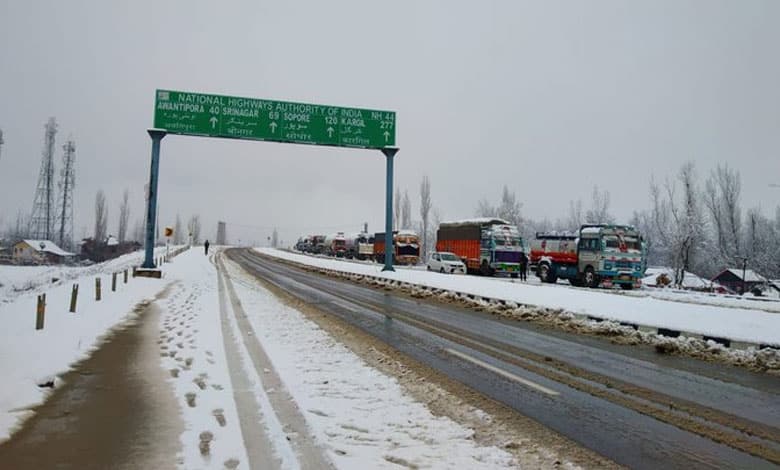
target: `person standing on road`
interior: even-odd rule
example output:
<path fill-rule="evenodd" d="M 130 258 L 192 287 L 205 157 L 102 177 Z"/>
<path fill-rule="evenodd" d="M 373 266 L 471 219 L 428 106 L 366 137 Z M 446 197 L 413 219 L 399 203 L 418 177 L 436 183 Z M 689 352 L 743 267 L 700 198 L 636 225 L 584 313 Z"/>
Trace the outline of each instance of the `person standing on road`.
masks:
<path fill-rule="evenodd" d="M 206 239 L 204 243 L 205 255 L 208 255 L 209 245 L 209 241 L 207 240 Z"/>
<path fill-rule="evenodd" d="M 520 252 L 520 261 L 519 272 L 520 280 L 524 282 L 527 280 L 528 259 L 525 252 Z"/>

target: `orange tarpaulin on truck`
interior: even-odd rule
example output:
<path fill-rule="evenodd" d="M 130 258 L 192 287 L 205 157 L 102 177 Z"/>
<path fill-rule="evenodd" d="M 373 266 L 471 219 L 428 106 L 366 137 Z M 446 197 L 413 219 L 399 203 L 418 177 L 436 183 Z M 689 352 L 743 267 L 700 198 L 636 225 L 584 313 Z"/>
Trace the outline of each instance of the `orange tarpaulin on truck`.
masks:
<path fill-rule="evenodd" d="M 451 252 L 461 258 L 466 258 L 468 266 L 475 269 L 479 267 L 480 251 L 480 244 L 479 240 L 439 240 L 436 246 L 436 250 L 440 252 Z"/>

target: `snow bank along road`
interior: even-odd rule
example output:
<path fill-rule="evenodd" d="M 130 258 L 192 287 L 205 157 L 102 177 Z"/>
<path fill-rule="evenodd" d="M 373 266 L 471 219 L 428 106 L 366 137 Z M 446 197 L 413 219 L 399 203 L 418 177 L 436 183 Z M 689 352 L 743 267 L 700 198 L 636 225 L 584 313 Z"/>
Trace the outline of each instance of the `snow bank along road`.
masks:
<path fill-rule="evenodd" d="M 222 262 L 220 254 L 208 258 L 199 250 L 191 250 L 162 266 L 163 279 L 134 279 L 115 293 L 106 291 L 103 302 L 81 303 L 77 314 L 65 313 L 67 286 L 52 288 L 47 320 L 58 328 L 31 333 L 30 306 L 34 296 L 25 293 L 0 306 L 0 316 L 12 327 L 0 331 L 0 374 L 5 381 L 0 393 L 0 468 L 12 461 L 10 468 L 153 468 L 276 469 L 455 468 L 486 469 L 551 466 L 560 458 L 542 447 L 525 462 L 517 462 L 517 439 L 510 450 L 475 439 L 475 431 L 445 416 L 434 415 L 429 408 L 412 399 L 396 379 L 375 370 L 293 308 L 287 306 L 231 262 Z M 48 375 L 57 376 L 52 394 L 36 385 Z M 475 408 L 467 412 L 489 424 L 491 416 Z M 564 469 L 574 465 L 561 458 Z"/>
<path fill-rule="evenodd" d="M 391 281 L 401 282 L 475 296 L 533 306 L 564 310 L 575 314 L 634 325 L 685 332 L 692 336 L 726 339 L 733 343 L 740 342 L 756 345 L 773 345 L 780 348 L 780 314 L 758 309 L 745 308 L 746 302 L 741 302 L 742 307 L 697 304 L 695 298 L 685 302 L 630 295 L 616 295 L 606 291 L 577 288 L 565 289 L 556 286 L 501 282 L 494 278 L 485 278 L 470 276 L 454 276 L 415 270 L 400 269 L 395 272 L 380 272 L 381 267 L 374 264 L 361 264 L 321 258 L 265 248 L 258 251 L 267 255 L 330 270 L 379 277 Z"/>
<path fill-rule="evenodd" d="M 320 310 L 333 315 L 390 344 L 400 352 L 459 381 L 611 459 L 634 468 L 770 468 L 780 463 L 780 378 L 680 357 L 654 355 L 653 350 L 611 344 L 597 339 L 550 331 L 525 323 L 507 321 L 479 312 L 436 301 L 413 299 L 386 287 L 374 288 L 324 276 L 282 260 L 246 250 L 231 250 L 226 253 L 250 272 Z"/>

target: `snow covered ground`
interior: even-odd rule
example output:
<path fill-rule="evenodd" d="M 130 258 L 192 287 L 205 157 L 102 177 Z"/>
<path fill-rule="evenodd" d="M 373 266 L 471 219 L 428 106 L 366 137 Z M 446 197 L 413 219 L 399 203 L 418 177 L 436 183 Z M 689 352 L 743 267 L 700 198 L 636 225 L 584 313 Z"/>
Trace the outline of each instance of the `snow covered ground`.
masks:
<path fill-rule="evenodd" d="M 220 298 L 217 267 L 196 248 L 163 265 L 163 279 L 131 278 L 127 284 L 120 283 L 116 292 L 110 292 L 110 273 L 125 264 L 138 263 L 138 258 L 82 268 L 53 271 L 48 268 L 21 269 L 18 273 L 3 272 L 11 287 L 3 293 L 0 311 L 3 327 L 0 337 L 0 376 L 4 377 L 0 393 L 0 441 L 6 439 L 32 407 L 46 398 L 48 390 L 37 385 L 59 376 L 97 347 L 106 333 L 134 317 L 133 310 L 141 301 L 154 301 L 160 308 L 159 363 L 167 372 L 186 427 L 180 438 L 182 450 L 177 458 L 181 468 L 249 468 L 235 394 L 250 391 L 264 417 L 257 425 L 265 429 L 281 468 L 300 468 L 291 450 L 287 426 L 269 403 L 263 384 L 267 373 L 254 373 L 246 350 L 242 352 L 243 369 L 250 384 L 247 390 L 237 389 L 230 379 L 220 318 Z M 403 465 L 425 468 L 514 468 L 518 463 L 502 448 L 479 445 L 473 438 L 474 431 L 447 418 L 433 415 L 427 408 L 407 395 L 396 380 L 373 369 L 293 308 L 287 307 L 236 266 L 227 262 L 236 293 L 257 337 L 305 419 L 306 427 L 327 458 L 339 469 L 394 468 Z M 34 329 L 35 294 L 42 291 L 47 293 L 46 328 L 40 332 Z M 70 283 L 50 282 L 50 275 L 82 284 L 77 314 L 67 312 Z M 101 302 L 94 301 L 94 276 L 102 276 L 104 294 Z M 229 326 L 233 338 L 241 337 L 236 319 Z M 13 286 L 20 282 L 33 288 L 19 292 Z"/>
<path fill-rule="evenodd" d="M 72 280 L 100 273 L 106 273 L 122 271 L 140 265 L 144 257 L 144 252 L 140 250 L 133 253 L 127 254 L 105 262 L 87 266 L 69 266 L 59 265 L 25 266 L 0 265 L 0 303 L 8 303 L 20 296 L 43 292 Z M 166 249 L 158 246 L 155 250 L 155 257 L 165 254 Z M 181 247 L 170 246 L 170 252 Z"/>
<path fill-rule="evenodd" d="M 111 273 L 140 262 L 141 254 L 135 253 L 109 262 L 82 268 L 56 267 L 24 267 L 2 266 L 0 270 L 4 285 L 0 299 L 0 321 L 2 325 L 0 336 L 0 375 L 4 384 L 0 388 L 0 441 L 8 437 L 11 428 L 28 413 L 27 409 L 43 401 L 49 389 L 37 386 L 67 371 L 71 365 L 87 356 L 100 343 L 101 339 L 111 328 L 125 320 L 139 302 L 153 298 L 162 288 L 160 281 L 141 278 L 131 278 L 126 285 L 119 276 L 117 291 L 111 292 Z M 38 293 L 46 293 L 45 328 L 35 331 L 36 297 Z M 79 283 L 79 294 L 76 313 L 69 313 L 69 306 L 72 283 Z M 95 301 L 95 279 L 101 277 L 102 298 L 100 302 Z"/>
<path fill-rule="evenodd" d="M 564 310 L 574 313 L 600 318 L 658 328 L 664 328 L 751 343 L 780 345 L 780 314 L 760 309 L 765 304 L 736 299 L 724 299 L 729 306 L 707 304 L 707 297 L 693 294 L 687 297 L 675 296 L 674 301 L 645 295 L 617 295 L 607 291 L 567 288 L 560 286 L 525 284 L 517 282 L 499 282 L 495 279 L 470 276 L 456 276 L 401 268 L 394 272 L 381 272 L 381 265 L 352 263 L 331 259 L 318 258 L 267 248 L 258 248 L 259 252 L 272 256 L 322 268 L 378 277 L 523 304 Z"/>
<path fill-rule="evenodd" d="M 401 465 L 410 468 L 513 468 L 512 457 L 503 450 L 493 447 L 480 447 L 473 441 L 473 432 L 445 417 L 434 417 L 429 410 L 407 397 L 397 381 L 369 367 L 360 359 L 296 310 L 286 306 L 234 266 L 230 270 L 237 281 L 235 287 L 255 331 L 298 406 L 303 410 L 317 440 L 324 444 L 328 456 L 339 469 L 397 468 Z"/>

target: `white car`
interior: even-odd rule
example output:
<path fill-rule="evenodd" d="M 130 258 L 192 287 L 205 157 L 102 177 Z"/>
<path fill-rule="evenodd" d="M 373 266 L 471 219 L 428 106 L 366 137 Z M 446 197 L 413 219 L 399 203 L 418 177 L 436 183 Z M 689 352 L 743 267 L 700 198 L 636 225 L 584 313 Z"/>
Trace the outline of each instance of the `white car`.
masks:
<path fill-rule="evenodd" d="M 449 252 L 435 252 L 431 254 L 427 264 L 427 269 L 430 271 L 437 271 L 443 273 L 457 273 L 466 274 L 466 267 L 462 260 L 454 254 Z"/>

